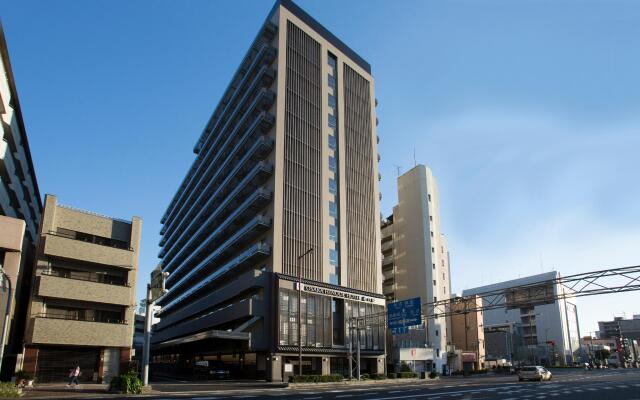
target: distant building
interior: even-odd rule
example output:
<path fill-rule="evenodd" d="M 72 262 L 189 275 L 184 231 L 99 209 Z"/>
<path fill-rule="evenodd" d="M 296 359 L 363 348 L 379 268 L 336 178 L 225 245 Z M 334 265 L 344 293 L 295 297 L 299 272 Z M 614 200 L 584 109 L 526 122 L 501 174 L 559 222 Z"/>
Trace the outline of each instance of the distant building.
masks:
<path fill-rule="evenodd" d="M 517 348 L 522 344 L 521 327 L 521 323 L 508 322 L 489 325 L 484 325 L 485 348 L 486 354 L 486 361 L 491 364 L 496 365 L 505 364 L 512 365 L 515 359 Z"/>
<path fill-rule="evenodd" d="M 0 255 L 0 263 L 11 281 L 13 302 L 9 320 L 8 335 L 0 378 L 7 381 L 14 373 L 16 361 L 22 351 L 26 315 L 30 290 L 32 266 L 34 261 L 36 239 L 42 211 L 42 205 L 24 122 L 3 30 L 0 23 L 0 131 L 2 138 L 0 142 L 0 216 L 23 220 L 23 228 L 17 228 L 16 224 L 7 219 L 3 220 L 6 225 L 0 225 L 0 235 L 5 234 L 14 238 L 14 229 L 20 229 L 24 236 L 20 243 L 21 250 L 7 249 L 5 256 L 11 259 L 3 262 Z M 0 309 L 5 310 L 8 299 L 6 289 L 3 289 L 0 304 Z M 3 317 L 0 323 L 0 333 L 4 322 Z"/>
<path fill-rule="evenodd" d="M 516 323 L 521 334 L 522 341 L 516 348 L 515 357 L 517 362 L 552 364 L 571 364 L 578 361 L 581 354 L 579 325 L 575 300 L 564 286 L 554 283 L 540 286 L 546 294 L 544 299 L 552 299 L 532 306 L 513 308 L 506 303 L 504 308 L 497 308 L 484 311 L 484 325 L 488 326 L 507 323 Z M 487 292 L 502 291 L 508 294 L 507 290 L 523 285 L 529 285 L 542 282 L 549 282 L 560 277 L 559 273 L 555 271 L 465 290 L 462 296 L 469 296 Z M 553 300 L 557 295 L 566 295 L 567 299 Z M 516 291 L 516 296 L 521 295 Z"/>
<path fill-rule="evenodd" d="M 599 328 L 598 337 L 600 338 L 607 339 L 617 337 L 624 337 L 637 340 L 640 340 L 640 318 L 635 314 L 633 319 L 626 319 L 622 317 L 616 317 L 611 321 L 598 321 Z"/>
<path fill-rule="evenodd" d="M 451 303 L 451 311 L 456 313 L 450 316 L 449 340 L 456 350 L 461 350 L 461 369 L 467 372 L 484 368 L 486 348 L 485 335 L 483 321 L 483 311 L 477 309 L 482 307 L 482 299 L 478 297 L 472 297 Z M 453 370 L 457 369 L 452 366 Z"/>
<path fill-rule="evenodd" d="M 135 289 L 141 230 L 141 219 L 134 216 L 131 221 L 116 219 L 59 205 L 55 196 L 47 195 L 40 232 L 38 251 L 26 333 L 23 369 L 34 374 L 40 383 L 66 381 L 69 369 L 79 365 L 82 371 L 81 380 L 99 382 L 106 381 L 118 374 L 122 365 L 130 360 L 135 321 L 134 316 L 136 304 Z"/>
<path fill-rule="evenodd" d="M 398 205 L 394 207 L 392 216 L 381 223 L 381 241 L 383 284 L 383 292 L 388 303 L 395 301 L 419 297 L 423 304 L 449 298 L 451 290 L 449 260 L 449 255 L 446 239 L 440 228 L 439 197 L 437 183 L 430 169 L 423 165 L 418 165 L 398 178 Z M 436 319 L 430 319 L 426 325 L 413 328 L 408 333 L 393 335 L 393 351 L 388 353 L 392 356 L 391 363 L 396 365 L 402 362 L 411 363 L 418 372 L 424 369 L 442 372 L 447 362 L 446 350 L 448 330 L 446 317 L 440 317 Z M 421 348 L 420 353 L 402 349 Z"/>

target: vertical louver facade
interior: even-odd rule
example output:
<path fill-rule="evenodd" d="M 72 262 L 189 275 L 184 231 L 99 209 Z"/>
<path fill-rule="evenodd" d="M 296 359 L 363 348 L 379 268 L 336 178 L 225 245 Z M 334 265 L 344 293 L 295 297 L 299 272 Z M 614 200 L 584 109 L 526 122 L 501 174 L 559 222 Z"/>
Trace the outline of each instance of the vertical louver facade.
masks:
<path fill-rule="evenodd" d="M 154 360 L 166 369 L 191 368 L 199 361 L 223 362 L 243 376 L 281 380 L 294 370 L 298 345 L 303 345 L 303 369 L 308 373 L 348 373 L 348 348 L 356 345 L 348 329 L 352 317 L 374 316 L 384 311 L 379 253 L 377 158 L 373 85 L 369 64 L 291 1 L 277 1 L 195 146 L 196 159 L 162 219 L 160 265 L 166 276 L 166 292 L 159 300 L 161 321 L 153 328 Z M 384 326 L 378 323 L 361 332 L 362 371 L 375 373 L 384 369 Z M 296 283 L 299 271 L 303 279 L 300 287 Z"/>

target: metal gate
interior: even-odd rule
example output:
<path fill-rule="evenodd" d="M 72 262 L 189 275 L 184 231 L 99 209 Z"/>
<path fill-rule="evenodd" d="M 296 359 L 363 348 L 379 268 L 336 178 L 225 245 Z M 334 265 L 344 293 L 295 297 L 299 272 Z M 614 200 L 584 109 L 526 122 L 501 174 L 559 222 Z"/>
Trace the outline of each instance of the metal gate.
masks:
<path fill-rule="evenodd" d="M 98 374 L 101 348 L 85 348 L 43 347 L 38 350 L 37 371 L 37 378 L 39 383 L 60 382 L 69 381 L 69 371 L 80 365 L 81 373 L 79 380 L 81 382 L 89 382 L 93 380 L 94 376 Z"/>

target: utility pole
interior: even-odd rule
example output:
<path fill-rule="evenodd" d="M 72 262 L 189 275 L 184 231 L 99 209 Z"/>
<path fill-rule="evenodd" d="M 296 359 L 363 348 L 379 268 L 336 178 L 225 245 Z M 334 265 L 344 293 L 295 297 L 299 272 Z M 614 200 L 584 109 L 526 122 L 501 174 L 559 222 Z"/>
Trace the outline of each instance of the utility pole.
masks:
<path fill-rule="evenodd" d="M 314 248 L 309 248 L 306 252 L 302 254 L 297 257 L 298 284 L 298 322 L 297 327 L 298 345 L 298 349 L 299 375 L 302 376 L 302 348 L 301 327 L 302 323 L 301 316 L 302 314 L 301 309 L 302 303 L 301 299 L 302 295 L 302 276 L 301 259 L 313 252 Z"/>
<path fill-rule="evenodd" d="M 5 313 L 4 323 L 1 340 L 0 347 L 0 367 L 2 364 L 7 334 L 7 332 L 11 310 L 13 298 L 12 293 L 12 284 L 10 279 L 0 266 L 0 277 L 2 280 L 4 287 L 4 282 L 8 282 L 8 294 L 7 305 Z"/>
<path fill-rule="evenodd" d="M 147 284 L 147 291 L 146 304 L 144 337 L 142 367 L 143 379 L 143 385 L 148 386 L 149 369 L 150 347 L 150 340 L 152 324 L 153 314 L 153 310 L 155 303 L 152 297 L 152 293 L 151 284 Z"/>

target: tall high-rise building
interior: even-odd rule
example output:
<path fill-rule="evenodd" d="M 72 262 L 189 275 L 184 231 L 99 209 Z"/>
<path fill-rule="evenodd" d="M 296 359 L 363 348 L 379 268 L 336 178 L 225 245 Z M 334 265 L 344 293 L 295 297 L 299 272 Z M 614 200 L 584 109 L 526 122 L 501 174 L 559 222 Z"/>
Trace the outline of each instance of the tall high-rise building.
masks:
<path fill-rule="evenodd" d="M 440 228 L 439 198 L 437 183 L 430 169 L 423 165 L 418 165 L 398 178 L 398 205 L 394 207 L 392 216 L 382 223 L 382 250 L 383 292 L 388 302 L 410 299 L 419 297 L 423 304 L 450 298 L 451 290 L 449 256 L 446 239 Z M 394 363 L 410 362 L 416 371 L 427 370 L 442 371 L 447 362 L 447 320 L 443 317 L 427 320 L 423 325 L 404 333 L 393 336 L 393 352 L 389 352 Z M 407 348 L 421 348 L 413 352 L 402 350 Z"/>
<path fill-rule="evenodd" d="M 194 149 L 195 160 L 162 218 L 160 262 L 167 275 L 166 292 L 159 300 L 161 321 L 153 327 L 154 362 L 170 364 L 164 368 L 191 368 L 196 361 L 224 362 L 235 374 L 278 380 L 298 370 L 298 344 L 302 345 L 304 373 L 348 373 L 350 343 L 354 353 L 356 342 L 349 327 L 352 318 L 384 312 L 380 264 L 378 165 L 374 84 L 369 64 L 290 0 L 281 0 L 276 3 L 247 52 Z M 378 323 L 359 330 L 363 372 L 382 372 L 384 367 L 384 324 Z M 302 286 L 296 285 L 299 272 L 302 277 Z M 298 289 L 303 292 L 298 310 Z"/>
<path fill-rule="evenodd" d="M 5 349 L 0 378 L 8 379 L 12 376 L 17 357 L 22 351 L 25 323 L 31 280 L 31 267 L 34 260 L 35 246 L 42 210 L 42 204 L 17 91 L 3 29 L 0 24 L 0 120 L 2 135 L 0 142 L 0 216 L 8 217 L 0 220 L 0 236 L 4 234 L 15 237 L 17 231 L 21 237 L 21 241 L 4 247 L 0 244 L 0 264 L 11 283 L 12 306 L 10 312 L 9 325 L 7 329 L 9 333 Z M 4 284 L 2 291 L 0 309 L 5 310 L 8 299 L 8 285 Z M 10 220 L 21 219 L 22 223 Z"/>

